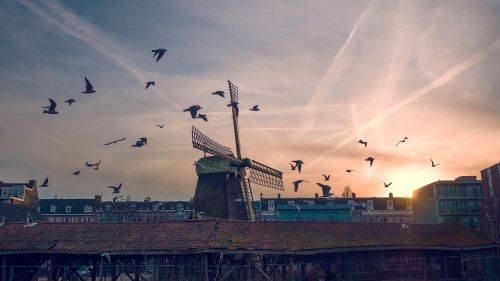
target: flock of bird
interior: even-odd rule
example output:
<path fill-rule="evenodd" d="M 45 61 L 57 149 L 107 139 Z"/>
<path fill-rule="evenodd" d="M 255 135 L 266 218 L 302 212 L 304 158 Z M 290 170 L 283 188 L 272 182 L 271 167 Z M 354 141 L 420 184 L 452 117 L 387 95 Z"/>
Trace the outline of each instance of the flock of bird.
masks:
<path fill-rule="evenodd" d="M 330 185 L 318 182 L 315 183 L 321 188 L 322 193 L 322 197 L 326 198 L 330 197 L 334 195 L 331 191 L 332 187 Z M 293 160 L 290 164 L 292 172 L 296 170 L 300 173 L 304 164 L 303 160 Z M 294 192 L 298 192 L 299 186 L 300 184 L 308 181 L 303 179 L 299 179 L 292 182 L 294 188 Z M 368 162 L 370 167 L 372 167 L 375 160 L 375 157 L 370 156 L 363 160 Z M 356 142 L 362 145 L 367 149 L 368 142 L 364 140 L 360 139 Z M 324 182 L 328 182 L 331 180 L 331 176 L 329 173 L 328 175 L 322 174 Z M 405 136 L 404 138 L 397 142 L 395 146 L 397 147 L 399 144 L 404 143 L 409 139 Z M 387 183 L 383 181 L 384 188 L 388 188 L 392 185 L 392 181 Z M 440 164 L 435 162 L 430 158 L 431 163 L 431 167 L 436 167 Z M 367 208 L 366 203 L 359 203 L 355 202 L 355 204 Z M 354 172 L 354 169 L 346 169 L 345 172 L 350 173 Z"/>
<path fill-rule="evenodd" d="M 201 119 L 208 123 L 208 115 L 199 113 L 202 108 L 200 105 L 194 105 L 182 110 L 185 112 L 189 112 L 192 119 Z M 44 114 L 49 114 L 54 115 L 59 113 L 56 109 L 58 104 L 51 98 L 49 98 L 49 105 L 42 107 Z M 85 83 L 85 90 L 80 93 L 89 95 L 97 92 L 89 79 L 85 75 L 84 79 Z M 168 50 L 161 48 L 152 50 L 154 59 L 155 57 L 157 63 L 165 54 Z M 148 137 L 141 137 L 131 145 L 131 147 L 138 148 L 148 144 Z M 85 168 L 89 169 L 98 170 L 102 159 L 95 163 L 85 162 Z M 121 192 L 122 184 L 120 182 L 118 186 L 108 186 L 108 188 L 112 189 L 112 194 L 118 194 Z M 120 143 L 128 139 L 124 137 L 122 138 L 116 139 L 103 144 L 107 146 Z M 213 95 L 225 98 L 225 91 L 220 90 L 210 93 Z M 78 101 L 73 97 L 64 101 L 69 107 L 74 103 Z M 145 90 L 156 85 L 155 81 L 147 81 L 145 84 Z M 232 107 L 236 109 L 236 112 L 239 112 L 239 104 L 235 102 L 227 104 L 228 107 Z M 49 180 L 47 177 L 39 187 L 49 187 Z M 260 110 L 259 105 L 254 105 L 248 110 L 256 112 Z M 80 176 L 80 170 L 75 171 L 71 174 L 75 176 Z M 164 128 L 164 124 L 155 124 L 158 128 L 162 129 Z M 124 196 L 117 196 L 112 199 L 115 201 Z"/>

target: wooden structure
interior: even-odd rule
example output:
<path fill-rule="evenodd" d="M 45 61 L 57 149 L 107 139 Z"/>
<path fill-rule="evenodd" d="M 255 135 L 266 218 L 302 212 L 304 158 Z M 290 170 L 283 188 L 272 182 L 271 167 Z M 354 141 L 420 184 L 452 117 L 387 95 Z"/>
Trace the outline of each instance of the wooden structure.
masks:
<path fill-rule="evenodd" d="M 196 168 L 198 179 L 194 199 L 194 208 L 196 212 L 201 213 L 206 217 L 212 218 L 233 219 L 255 221 L 255 214 L 252 205 L 253 198 L 250 184 L 255 183 L 266 187 L 283 190 L 282 172 L 251 159 L 242 157 L 238 121 L 239 112 L 238 105 L 238 88 L 228 80 L 231 101 L 229 105 L 232 109 L 232 116 L 235 138 L 236 156 L 229 147 L 220 144 L 207 137 L 196 128 L 192 126 L 192 139 L 193 147 L 204 152 L 205 157 L 197 161 Z M 214 155 L 213 157 L 206 157 L 206 153 Z"/>
<path fill-rule="evenodd" d="M 500 275 L 497 245 L 475 232 L 459 225 L 411 225 L 407 228 L 397 224 L 345 223 L 298 221 L 247 222 L 224 220 L 206 220 L 202 221 L 175 221 L 152 223 L 119 223 L 111 224 L 83 223 L 61 224 L 39 223 L 30 227 L 17 223 L 7 223 L 0 227 L 0 258 L 1 280 L 203 280 L 207 281 L 238 280 L 498 280 Z"/>

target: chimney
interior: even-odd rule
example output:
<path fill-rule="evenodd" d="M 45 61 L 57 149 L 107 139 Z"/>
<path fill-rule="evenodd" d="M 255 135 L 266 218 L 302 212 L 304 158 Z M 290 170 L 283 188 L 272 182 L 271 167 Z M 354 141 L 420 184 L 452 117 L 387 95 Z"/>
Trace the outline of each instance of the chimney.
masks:
<path fill-rule="evenodd" d="M 279 192 L 277 195 L 277 198 L 281 198 L 281 194 Z"/>
<path fill-rule="evenodd" d="M 95 201 L 97 202 L 101 202 L 102 200 L 102 195 L 95 195 Z"/>
<path fill-rule="evenodd" d="M 260 193 L 260 199 L 261 201 L 263 197 L 263 193 Z"/>
<path fill-rule="evenodd" d="M 356 197 L 356 193 L 352 193 L 352 198 L 355 199 Z"/>
<path fill-rule="evenodd" d="M 389 193 L 389 198 L 392 199 L 393 197 L 393 193 L 391 193 L 393 192 Z"/>
<path fill-rule="evenodd" d="M 315 193 L 315 197 L 316 199 L 319 198 L 319 194 L 317 193 Z"/>

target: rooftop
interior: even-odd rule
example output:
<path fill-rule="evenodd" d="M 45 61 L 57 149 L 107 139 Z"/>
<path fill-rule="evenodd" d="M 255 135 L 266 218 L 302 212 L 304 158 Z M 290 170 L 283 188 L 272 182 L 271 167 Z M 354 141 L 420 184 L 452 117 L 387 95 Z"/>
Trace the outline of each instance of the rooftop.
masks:
<path fill-rule="evenodd" d="M 21 223 L 7 223 L 0 227 L 0 253 L 30 253 L 37 252 L 95 254 L 106 252 L 111 254 L 156 253 L 191 252 L 247 251 L 268 253 L 277 252 L 329 252 L 351 250 L 399 249 L 405 248 L 446 249 L 452 250 L 490 248 L 496 246 L 493 242 L 477 233 L 458 224 L 409 225 L 407 229 L 398 224 L 346 223 L 339 222 L 291 221 L 250 222 L 213 219 L 196 221 L 137 222 L 108 224 L 90 223 L 78 223 L 58 224 L 41 222 L 31 227 L 26 227 Z"/>

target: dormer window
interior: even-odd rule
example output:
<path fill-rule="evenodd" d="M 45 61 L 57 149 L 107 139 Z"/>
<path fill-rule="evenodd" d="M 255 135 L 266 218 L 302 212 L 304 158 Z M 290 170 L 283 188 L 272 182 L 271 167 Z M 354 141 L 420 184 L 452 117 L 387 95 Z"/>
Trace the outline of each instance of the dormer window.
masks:
<path fill-rule="evenodd" d="M 50 207 L 50 211 L 51 213 L 55 213 L 56 211 L 56 206 L 55 205 L 51 205 Z"/>
<path fill-rule="evenodd" d="M 66 206 L 66 213 L 70 213 L 71 212 L 71 208 L 73 207 L 70 206 Z"/>
<path fill-rule="evenodd" d="M 273 200 L 269 200 L 268 203 L 268 210 L 272 210 L 271 211 L 275 209 L 274 201 Z"/>
<path fill-rule="evenodd" d="M 93 212 L 92 211 L 92 206 L 88 205 L 87 204 L 84 208 L 84 212 L 87 213 Z"/>
<path fill-rule="evenodd" d="M 367 205 L 368 209 L 373 210 L 374 208 L 373 200 L 367 200 Z"/>
<path fill-rule="evenodd" d="M 295 201 L 288 201 L 288 205 L 291 206 L 295 206 Z"/>
<path fill-rule="evenodd" d="M 393 200 L 387 200 L 387 208 L 388 210 L 392 210 L 393 208 Z"/>

